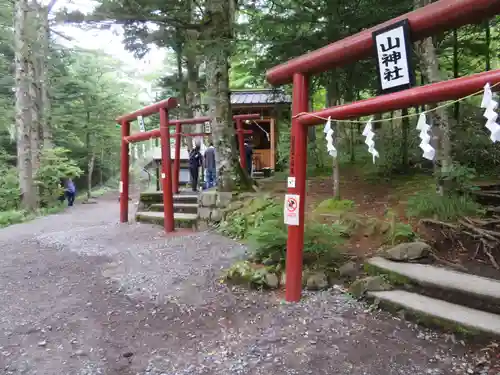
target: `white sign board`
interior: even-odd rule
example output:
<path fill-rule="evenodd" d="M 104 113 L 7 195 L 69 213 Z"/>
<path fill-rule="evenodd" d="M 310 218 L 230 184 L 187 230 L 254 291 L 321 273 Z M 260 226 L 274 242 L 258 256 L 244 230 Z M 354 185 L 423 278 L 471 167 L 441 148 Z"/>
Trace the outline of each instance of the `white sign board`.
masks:
<path fill-rule="evenodd" d="M 161 173 L 161 178 L 164 179 L 166 178 L 166 174 L 165 173 Z"/>
<path fill-rule="evenodd" d="M 202 132 L 207 133 L 211 133 L 211 123 L 208 121 L 204 123 L 204 131 Z"/>
<path fill-rule="evenodd" d="M 123 193 L 123 181 L 120 181 L 119 184 L 119 190 L 120 194 Z"/>
<path fill-rule="evenodd" d="M 413 73 L 411 68 L 410 57 L 411 50 L 410 48 L 409 25 L 407 20 L 404 20 L 381 30 L 375 31 L 373 34 L 374 43 L 376 47 L 377 63 L 380 85 L 382 91 L 396 91 L 399 89 L 405 89 L 410 88 L 413 80 Z"/>
<path fill-rule="evenodd" d="M 295 194 L 285 194 L 284 215 L 284 223 L 288 225 L 295 226 L 299 226 L 299 212 L 300 196 Z"/>
<path fill-rule="evenodd" d="M 138 116 L 137 118 L 140 130 L 140 132 L 145 132 L 145 125 L 144 120 L 142 116 Z"/>
<path fill-rule="evenodd" d="M 295 185 L 296 180 L 295 177 L 288 177 L 287 182 L 287 187 L 289 188 L 293 188 L 297 187 Z"/>

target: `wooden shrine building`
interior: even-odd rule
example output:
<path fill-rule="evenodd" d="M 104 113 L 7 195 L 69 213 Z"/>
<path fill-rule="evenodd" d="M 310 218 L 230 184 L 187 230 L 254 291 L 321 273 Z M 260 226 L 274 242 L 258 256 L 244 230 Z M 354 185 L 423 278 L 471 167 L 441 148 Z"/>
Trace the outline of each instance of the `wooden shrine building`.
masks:
<path fill-rule="evenodd" d="M 253 160 L 255 171 L 261 171 L 265 169 L 275 170 L 276 154 L 276 148 L 278 136 L 278 121 L 282 112 L 289 112 L 292 98 L 281 90 L 271 89 L 244 89 L 242 90 L 231 90 L 231 97 L 232 115 L 245 114 L 260 113 L 262 118 L 258 120 L 251 120 L 244 123 L 244 130 L 252 130 L 253 133 L 249 136 L 254 152 Z"/>

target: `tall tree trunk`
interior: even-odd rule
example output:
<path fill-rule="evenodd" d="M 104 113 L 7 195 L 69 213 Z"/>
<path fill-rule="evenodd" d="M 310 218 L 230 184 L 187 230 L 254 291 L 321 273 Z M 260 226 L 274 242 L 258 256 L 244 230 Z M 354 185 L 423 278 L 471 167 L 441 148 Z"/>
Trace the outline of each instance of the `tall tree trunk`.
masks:
<path fill-rule="evenodd" d="M 40 60 L 39 64 L 40 70 L 40 77 L 39 77 L 41 96 L 41 132 L 43 140 L 43 148 L 48 149 L 53 147 L 53 142 L 51 124 L 51 105 L 49 93 L 48 58 L 49 54 L 50 30 L 48 16 L 50 10 L 55 3 L 55 0 L 53 0 L 47 8 L 42 8 L 40 11 L 40 40 L 42 53 L 40 55 Z"/>
<path fill-rule="evenodd" d="M 484 24 L 485 30 L 485 40 L 486 44 L 485 55 L 485 67 L 486 71 L 490 71 L 491 69 L 491 56 L 490 51 L 491 39 L 490 24 L 490 20 L 486 20 Z"/>
<path fill-rule="evenodd" d="M 198 32 L 194 31 L 187 31 L 187 39 L 185 51 L 187 76 L 187 90 L 186 99 L 189 117 L 202 117 L 204 114 L 201 104 L 201 91 L 198 83 L 199 77 L 198 46 L 197 48 L 196 41 L 198 38 Z M 198 124 L 194 126 L 194 132 L 199 133 L 203 131 L 203 124 Z M 188 141 L 188 149 L 191 150 L 193 144 L 193 140 Z M 203 139 L 198 138 L 194 138 L 195 143 L 200 141 Z"/>
<path fill-rule="evenodd" d="M 91 198 L 92 182 L 92 176 L 94 167 L 95 153 L 93 149 L 91 144 L 90 121 L 90 113 L 91 112 L 87 111 L 86 118 L 87 123 L 86 124 L 85 143 L 87 154 L 87 167 L 88 165 L 87 174 L 87 198 L 89 199 Z M 133 145 L 137 147 L 137 144 Z M 130 164 L 133 165 L 133 163 Z"/>
<path fill-rule="evenodd" d="M 33 174 L 31 148 L 31 109 L 33 102 L 30 92 L 29 60 L 30 56 L 30 47 L 28 39 L 28 24 L 29 6 L 27 0 L 19 0 L 15 2 L 14 15 L 14 38 L 15 60 L 16 98 L 15 104 L 18 166 L 21 195 L 21 204 L 24 209 L 31 211 L 35 210 L 37 201 L 33 184 Z"/>
<path fill-rule="evenodd" d="M 87 199 L 91 199 L 92 184 L 92 180 L 95 162 L 95 152 L 92 151 L 88 161 L 88 169 L 87 188 Z"/>
<path fill-rule="evenodd" d="M 440 168 L 441 174 L 448 174 L 452 168 L 450 129 L 449 119 L 445 109 L 441 108 L 434 111 L 431 114 L 433 126 L 438 128 L 432 130 L 433 138 L 438 137 L 436 144 L 439 146 L 436 152 L 436 161 L 437 168 Z M 417 43 L 417 50 L 419 55 L 422 72 L 427 83 L 435 83 L 441 81 L 438 58 L 432 38 L 427 38 Z M 415 9 L 431 4 L 432 0 L 414 0 Z M 443 194 L 445 187 L 438 181 L 439 193 Z M 435 105 L 430 108 L 435 108 Z"/>
<path fill-rule="evenodd" d="M 31 112 L 31 146 L 32 174 L 35 182 L 33 186 L 35 203 L 38 208 L 39 202 L 39 187 L 36 182 L 36 178 L 40 163 L 40 157 L 43 145 L 40 141 L 41 135 L 41 113 L 42 99 L 40 87 L 40 63 L 43 59 L 43 51 L 41 47 L 39 38 L 40 30 L 40 8 L 35 2 L 29 4 L 27 31 L 29 50 L 29 56 L 27 61 L 28 65 L 28 72 L 30 84 L 29 87 L 29 95 L 31 98 L 31 104 L 30 108 Z"/>
<path fill-rule="evenodd" d="M 105 153 L 103 148 L 101 151 L 101 152 L 100 171 L 99 169 L 100 175 L 100 186 L 103 186 L 104 184 L 103 174 L 104 168 L 104 159 Z"/>
<path fill-rule="evenodd" d="M 401 146 L 401 154 L 402 158 L 401 161 L 404 169 L 406 170 L 409 166 L 409 139 L 408 141 L 409 136 L 410 122 L 408 117 L 408 109 L 404 108 L 401 113 L 403 117 L 401 120 L 401 135 L 402 139 Z"/>
<path fill-rule="evenodd" d="M 211 17 L 204 39 L 208 41 L 205 46 L 207 84 L 213 141 L 217 151 L 216 156 L 216 162 L 218 174 L 218 189 L 222 191 L 231 191 L 237 186 L 249 188 L 251 184 L 251 180 L 247 173 L 241 169 L 236 152 L 236 142 L 231 109 L 229 85 L 229 60 L 231 53 L 231 45 L 234 17 L 234 4 L 232 0 L 208 0 L 207 9 Z"/>
<path fill-rule="evenodd" d="M 453 72 L 454 78 L 458 78 L 459 76 L 459 70 L 458 49 L 459 45 L 458 44 L 458 30 L 454 28 L 453 33 Z M 454 105 L 454 119 L 458 125 L 460 113 L 460 104 L 461 103 L 457 102 Z"/>
<path fill-rule="evenodd" d="M 333 144 L 337 151 L 337 157 L 333 158 L 332 159 L 333 196 L 334 199 L 340 200 L 340 177 L 339 164 L 338 157 L 340 152 L 337 147 L 338 133 L 338 128 L 337 123 L 332 121 L 331 127 L 334 131 L 333 138 Z M 326 104 L 328 108 L 334 105 L 338 104 L 338 97 L 339 93 L 338 84 L 335 74 L 332 74 L 330 81 L 326 88 Z"/>
<path fill-rule="evenodd" d="M 308 146 L 312 161 L 313 160 L 314 160 L 314 164 L 317 169 L 319 169 L 323 168 L 322 158 L 321 157 L 319 152 L 318 151 L 317 145 L 316 128 L 312 126 L 308 128 Z M 309 100 L 309 109 L 312 110 L 314 109 L 314 101 L 312 95 Z"/>

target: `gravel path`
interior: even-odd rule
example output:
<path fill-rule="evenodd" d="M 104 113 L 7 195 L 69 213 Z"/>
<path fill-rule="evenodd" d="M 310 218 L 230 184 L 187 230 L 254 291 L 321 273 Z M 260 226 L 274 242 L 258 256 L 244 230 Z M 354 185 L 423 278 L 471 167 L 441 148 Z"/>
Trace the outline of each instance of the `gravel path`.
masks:
<path fill-rule="evenodd" d="M 335 289 L 307 296 L 301 304 L 284 304 L 277 295 L 245 291 L 227 287 L 219 282 L 221 270 L 243 255 L 244 247 L 220 236 L 204 233 L 165 238 L 157 227 L 142 224 L 118 225 L 118 205 L 114 199 L 101 199 L 97 205 L 78 205 L 63 213 L 0 230 L 0 374 L 116 375 L 247 374 L 279 375 L 328 374 L 384 375 L 393 374 L 468 374 L 467 358 L 463 357 L 463 345 L 446 342 L 443 336 L 395 319 L 383 313 L 368 311 L 367 306 L 351 300 Z"/>

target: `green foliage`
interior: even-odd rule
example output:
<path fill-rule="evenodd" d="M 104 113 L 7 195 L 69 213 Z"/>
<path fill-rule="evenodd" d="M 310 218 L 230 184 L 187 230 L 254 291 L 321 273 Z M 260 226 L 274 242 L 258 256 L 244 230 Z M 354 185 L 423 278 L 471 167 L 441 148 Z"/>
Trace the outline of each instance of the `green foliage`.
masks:
<path fill-rule="evenodd" d="M 43 150 L 40 160 L 40 165 L 36 175 L 36 182 L 40 189 L 41 207 L 49 207 L 56 203 L 62 191 L 60 184 L 60 178 L 75 178 L 81 175 L 82 171 L 77 165 L 75 161 L 68 158 L 69 150 L 61 148 Z"/>
<path fill-rule="evenodd" d="M 476 170 L 473 168 L 458 164 L 459 163 L 454 163 L 448 172 L 439 171 L 437 174 L 438 181 L 446 187 L 447 192 L 458 194 L 462 192 L 468 192 L 479 189 L 473 182 L 476 177 Z"/>
<path fill-rule="evenodd" d="M 355 205 L 354 201 L 348 200 L 338 200 L 333 198 L 322 201 L 316 208 L 314 213 L 318 213 L 339 212 L 345 212 L 354 209 Z"/>
<path fill-rule="evenodd" d="M 421 218 L 434 218 L 446 221 L 452 221 L 464 216 L 473 215 L 480 213 L 481 209 L 480 205 L 473 200 L 470 195 L 466 194 L 458 195 L 460 194 L 453 193 L 442 196 L 434 192 L 419 192 L 408 199 L 407 210 L 407 215 L 410 217 Z"/>
<path fill-rule="evenodd" d="M 404 223 L 399 222 L 396 213 L 391 210 L 387 210 L 386 216 L 389 220 L 389 228 L 386 234 L 386 242 L 390 243 L 391 245 L 395 245 L 399 243 L 415 241 L 416 237 L 417 237 L 412 228 L 410 224 Z"/>
<path fill-rule="evenodd" d="M 20 190 L 18 180 L 18 176 L 17 169 L 4 164 L 0 164 L 0 174 L 3 178 L 0 178 L 0 212 L 9 210 L 17 208 L 19 206 L 20 198 Z"/>
<path fill-rule="evenodd" d="M 27 217 L 27 213 L 23 211 L 14 210 L 11 210 L 7 211 L 1 211 L 0 214 L 0 227 L 4 227 L 15 224 L 21 223 L 25 221 Z"/>

